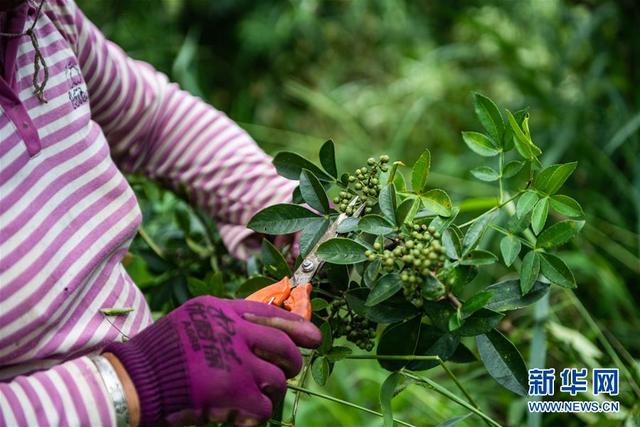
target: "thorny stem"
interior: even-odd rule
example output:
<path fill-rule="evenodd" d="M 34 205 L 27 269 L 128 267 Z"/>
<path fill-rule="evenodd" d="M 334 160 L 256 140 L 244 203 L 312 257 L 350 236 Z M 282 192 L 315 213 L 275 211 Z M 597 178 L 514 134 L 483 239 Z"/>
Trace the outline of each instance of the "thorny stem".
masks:
<path fill-rule="evenodd" d="M 414 381 L 420 383 L 453 401 L 478 415 L 486 421 L 492 426 L 501 427 L 501 425 L 476 407 L 464 401 L 457 396 L 428 378 L 423 378 L 402 370 L 401 374 Z"/>
<path fill-rule="evenodd" d="M 370 414 L 375 415 L 379 417 L 383 417 L 382 413 L 369 409 L 360 405 L 355 404 L 351 402 L 340 399 L 326 394 L 315 392 L 311 390 L 301 387 L 295 386 L 291 384 L 288 384 L 287 387 L 298 392 L 302 392 L 307 394 L 347 406 L 351 407 Z M 398 424 L 408 427 L 416 427 L 414 425 L 394 418 L 393 421 Z"/>
<path fill-rule="evenodd" d="M 524 192 L 526 190 L 520 190 L 513 196 L 507 200 L 495 206 L 487 211 L 481 215 L 466 222 L 459 226 L 457 227 L 461 229 L 466 227 L 474 223 L 480 219 L 482 217 L 488 214 L 501 208 L 514 200 Z"/>

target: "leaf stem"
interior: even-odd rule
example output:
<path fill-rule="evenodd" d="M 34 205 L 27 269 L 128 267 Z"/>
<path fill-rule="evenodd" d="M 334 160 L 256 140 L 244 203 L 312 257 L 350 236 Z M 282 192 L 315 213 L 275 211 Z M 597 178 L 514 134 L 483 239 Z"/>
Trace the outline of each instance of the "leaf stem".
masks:
<path fill-rule="evenodd" d="M 299 387 L 288 383 L 287 388 L 300 392 L 308 394 L 312 396 L 318 397 L 356 409 L 379 417 L 383 417 L 382 413 L 375 411 L 354 403 L 344 400 L 322 393 L 315 392 L 309 389 L 303 387 Z M 403 421 L 394 418 L 393 421 L 401 425 L 408 427 L 418 427 Z"/>
<path fill-rule="evenodd" d="M 302 372 L 299 383 L 300 385 L 304 386 L 306 381 L 311 364 L 311 360 L 312 360 L 315 353 L 315 349 L 305 358 L 303 371 Z M 300 391 L 296 391 L 294 401 L 292 407 L 292 411 L 291 416 L 289 422 L 291 426 L 295 426 L 295 420 L 297 413 L 300 398 L 301 394 Z"/>
<path fill-rule="evenodd" d="M 491 426 L 502 427 L 499 423 L 494 420 L 482 411 L 461 399 L 457 396 L 428 378 L 423 378 L 408 372 L 402 369 L 401 374 L 414 381 L 420 383 L 453 401 L 478 415 L 490 424 Z"/>
<path fill-rule="evenodd" d="M 141 237 L 153 252 L 162 259 L 166 261 L 166 257 L 163 250 L 160 248 L 148 234 L 143 226 L 141 225 L 138 230 L 138 232 Z"/>
<path fill-rule="evenodd" d="M 453 381 L 459 389 L 465 396 L 471 405 L 477 408 L 477 404 L 462 385 L 453 373 L 439 356 L 419 355 L 381 355 L 359 354 L 352 354 L 345 356 L 345 359 L 359 359 L 382 360 L 396 360 L 419 361 L 436 361 Z"/>
<path fill-rule="evenodd" d="M 503 203 L 502 202 L 504 198 L 503 184 L 504 162 L 504 151 L 500 151 L 499 158 L 499 203 Z"/>
<path fill-rule="evenodd" d="M 490 223 L 489 226 L 490 227 L 499 232 L 507 236 L 512 236 L 520 240 L 522 244 L 523 244 L 528 247 L 533 249 L 536 247 L 526 239 L 516 235 L 515 234 L 510 232 L 502 227 L 497 225 L 497 224 Z"/>
<path fill-rule="evenodd" d="M 497 205 L 485 212 L 481 215 L 466 222 L 457 227 L 461 229 L 466 227 L 474 223 L 480 219 L 482 217 L 488 214 L 501 208 L 514 200 L 524 192 L 526 190 L 519 190 L 515 195 L 511 197 L 507 200 Z"/>

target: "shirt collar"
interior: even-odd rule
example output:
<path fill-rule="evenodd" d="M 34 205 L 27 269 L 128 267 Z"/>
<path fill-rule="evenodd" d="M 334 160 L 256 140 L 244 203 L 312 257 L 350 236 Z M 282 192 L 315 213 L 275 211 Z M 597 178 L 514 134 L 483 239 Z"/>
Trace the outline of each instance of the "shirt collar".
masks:
<path fill-rule="evenodd" d="M 4 19 L 0 19 L 0 31 L 8 33 L 21 33 L 25 31 L 26 24 L 28 16 L 34 16 L 37 8 L 33 0 L 26 0 L 12 10 L 7 12 L 0 12 L 0 16 Z"/>

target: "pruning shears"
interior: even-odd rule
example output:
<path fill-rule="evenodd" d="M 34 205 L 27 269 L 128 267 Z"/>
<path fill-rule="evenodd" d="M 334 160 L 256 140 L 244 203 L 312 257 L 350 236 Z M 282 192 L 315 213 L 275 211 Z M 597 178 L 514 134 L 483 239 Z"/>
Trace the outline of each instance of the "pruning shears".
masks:
<path fill-rule="evenodd" d="M 245 298 L 248 300 L 277 305 L 308 320 L 311 318 L 311 307 L 310 296 L 312 289 L 311 280 L 320 269 L 325 262 L 317 256 L 317 248 L 326 241 L 337 236 L 339 227 L 346 219 L 359 216 L 366 206 L 363 202 L 350 216 L 343 212 L 330 225 L 322 236 L 294 272 L 291 278 L 286 277 L 253 293 Z M 359 197 L 355 197 L 347 206 L 352 207 L 356 205 Z"/>

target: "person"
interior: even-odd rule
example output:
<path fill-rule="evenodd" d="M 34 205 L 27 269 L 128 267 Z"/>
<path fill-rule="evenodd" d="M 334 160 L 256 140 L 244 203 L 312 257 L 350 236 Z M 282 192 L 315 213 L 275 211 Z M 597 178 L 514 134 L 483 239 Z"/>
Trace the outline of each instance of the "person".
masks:
<path fill-rule="evenodd" d="M 200 297 L 191 300 L 154 324 L 143 296 L 120 263 L 142 220 L 134 194 L 121 172 L 136 173 L 188 188 L 194 203 L 216 217 L 221 236 L 232 255 L 246 257 L 252 234 L 244 225 L 261 207 L 290 200 L 295 183 L 278 176 L 268 157 L 247 134 L 222 113 L 185 92 L 147 64 L 132 59 L 104 37 L 71 0 L 0 0 L 0 282 L 0 426 L 89 425 L 183 425 L 212 421 L 248 426 L 264 421 L 286 392 L 286 379 L 298 374 L 303 360 L 297 346 L 315 347 L 321 339 L 319 330 L 309 322 L 282 309 L 256 302 Z M 99 310 L 108 307 L 133 307 L 133 312 L 115 318 L 112 325 Z M 133 338 L 123 343 L 118 330 Z"/>

